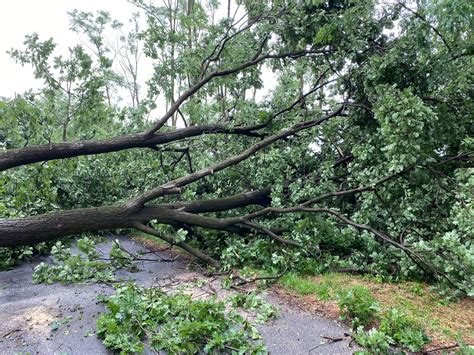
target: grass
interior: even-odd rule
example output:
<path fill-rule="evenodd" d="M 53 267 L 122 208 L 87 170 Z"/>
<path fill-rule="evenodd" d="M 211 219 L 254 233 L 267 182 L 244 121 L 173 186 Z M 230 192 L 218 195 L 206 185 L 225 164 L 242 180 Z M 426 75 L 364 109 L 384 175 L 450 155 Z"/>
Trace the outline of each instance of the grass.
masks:
<path fill-rule="evenodd" d="M 306 277 L 293 274 L 287 274 L 279 281 L 279 285 L 294 295 L 303 296 L 300 301 L 307 307 L 316 309 L 330 315 L 337 316 L 338 309 L 337 304 L 337 294 L 347 289 L 358 285 L 367 287 L 372 293 L 381 306 L 383 312 L 387 312 L 390 308 L 395 308 L 404 312 L 422 325 L 433 340 L 431 347 L 452 344 L 456 342 L 459 337 L 469 344 L 474 344 L 474 299 L 464 298 L 458 302 L 448 302 L 430 290 L 427 285 L 413 282 L 391 283 L 383 283 L 372 277 L 366 277 L 335 273 L 328 273 L 323 275 Z"/>
<path fill-rule="evenodd" d="M 282 285 L 288 289 L 293 291 L 300 295 L 304 295 L 303 296 L 311 294 L 315 294 L 319 296 L 320 292 L 320 287 L 321 286 L 309 279 L 304 278 L 291 274 L 287 274 L 280 281 Z"/>

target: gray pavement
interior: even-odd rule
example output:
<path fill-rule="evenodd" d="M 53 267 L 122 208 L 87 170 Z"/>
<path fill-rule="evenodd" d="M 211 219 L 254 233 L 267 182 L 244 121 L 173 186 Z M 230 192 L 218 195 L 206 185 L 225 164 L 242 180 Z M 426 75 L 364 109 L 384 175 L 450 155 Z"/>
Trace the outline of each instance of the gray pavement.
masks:
<path fill-rule="evenodd" d="M 98 294 L 113 294 L 113 288 L 106 284 L 63 285 L 59 284 L 47 285 L 32 285 L 33 267 L 48 258 L 37 258 L 30 263 L 25 263 L 10 271 L 0 272 L 0 354 L 112 354 L 95 335 L 95 325 L 98 315 L 105 311 L 104 305 L 97 301 Z M 267 299 L 280 307 L 281 317 L 258 327 L 271 354 L 349 354 L 353 351 L 348 346 L 350 339 L 343 335 L 349 329 L 335 321 L 290 308 L 282 303 L 273 295 Z M 192 279 L 199 275 L 187 269 L 186 263 L 178 260 L 171 262 L 156 262 L 142 261 L 138 262 L 139 271 L 132 273 L 122 269 L 116 274 L 119 278 L 136 280 L 137 283 L 148 286 L 169 284 L 168 280 Z M 119 237 L 123 246 L 128 250 L 134 252 L 145 250 L 143 246 L 126 237 Z M 322 337 L 343 338 L 343 340 L 324 344 L 328 339 Z M 100 247 L 106 254 L 112 243 L 108 242 Z M 56 330 L 52 330 L 51 324 L 55 324 Z"/>

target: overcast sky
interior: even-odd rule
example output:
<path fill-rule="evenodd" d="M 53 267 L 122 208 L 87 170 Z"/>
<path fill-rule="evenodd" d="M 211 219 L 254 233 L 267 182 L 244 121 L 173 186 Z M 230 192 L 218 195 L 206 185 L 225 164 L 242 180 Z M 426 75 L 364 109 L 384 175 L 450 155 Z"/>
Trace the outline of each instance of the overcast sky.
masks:
<path fill-rule="evenodd" d="M 57 44 L 57 53 L 67 53 L 67 49 L 81 42 L 81 38 L 69 29 L 69 17 L 67 13 L 75 9 L 94 13 L 99 10 L 104 10 L 110 12 L 112 18 L 126 24 L 132 13 L 137 12 L 137 8 L 125 0 L 12 0 L 2 2 L 2 17 L 0 23 L 0 96 L 13 97 L 15 93 L 20 94 L 31 88 L 35 89 L 41 87 L 41 83 L 35 80 L 32 73 L 32 69 L 28 66 L 23 67 L 15 63 L 6 52 L 14 48 L 23 48 L 24 35 L 38 32 L 41 41 L 52 37 Z M 274 78 L 266 69 L 264 74 L 266 86 L 274 84 Z M 151 70 L 150 66 L 143 63 L 142 80 L 145 80 Z M 270 88 L 266 88 L 258 93 L 257 99 L 261 98 Z M 225 13 L 224 5 L 228 3 L 225 1 L 217 15 L 218 18 L 221 13 Z"/>
<path fill-rule="evenodd" d="M 69 19 L 67 12 L 76 8 L 80 10 L 94 12 L 98 10 L 105 10 L 111 13 L 111 17 L 126 23 L 132 12 L 136 11 L 136 8 L 125 0 L 14 0 L 2 2 L 2 14 L 0 24 L 0 96 L 10 97 L 17 93 L 21 93 L 30 88 L 37 88 L 40 84 L 35 81 L 30 67 L 24 67 L 14 62 L 6 52 L 12 48 L 21 48 L 26 34 L 37 32 L 42 40 L 53 37 L 58 46 L 59 51 L 64 52 L 68 47 L 81 42 L 78 36 L 69 30 Z"/>

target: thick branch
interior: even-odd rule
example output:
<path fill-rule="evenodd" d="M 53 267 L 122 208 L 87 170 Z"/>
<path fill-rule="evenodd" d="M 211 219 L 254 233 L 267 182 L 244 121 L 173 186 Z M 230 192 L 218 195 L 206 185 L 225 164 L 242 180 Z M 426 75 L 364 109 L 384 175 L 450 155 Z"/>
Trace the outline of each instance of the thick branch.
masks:
<path fill-rule="evenodd" d="M 7 247 L 23 245 L 29 245 L 65 236 L 82 233 L 88 231 L 95 231 L 120 228 L 127 228 L 132 225 L 133 219 L 130 210 L 123 205 L 95 208 L 77 209 L 19 219 L 0 219 L 0 247 Z"/>
<path fill-rule="evenodd" d="M 245 127 L 227 128 L 222 125 L 213 124 L 209 125 L 193 126 L 181 129 L 165 132 L 155 134 L 148 138 L 143 134 L 137 134 L 101 140 L 91 140 L 66 143 L 47 144 L 8 150 L 0 153 L 0 171 L 14 167 L 42 161 L 46 161 L 85 155 L 98 154 L 124 150 L 134 148 L 152 148 L 162 144 L 173 142 L 187 138 L 197 136 L 204 134 L 221 134 L 219 133 L 244 135 L 254 137 L 262 136 L 256 131 L 264 127 L 264 124 L 256 125 Z"/>
<path fill-rule="evenodd" d="M 203 261 L 218 268 L 220 267 L 220 263 L 216 260 L 205 254 L 199 250 L 194 248 L 183 242 L 176 243 L 173 238 L 162 234 L 152 228 L 140 223 L 137 223 L 133 226 L 137 229 L 141 231 L 157 237 L 173 245 L 177 245 L 186 251 L 190 254 Z"/>
<path fill-rule="evenodd" d="M 160 206 L 166 207 L 189 213 L 209 213 L 213 212 L 226 211 L 251 205 L 258 205 L 265 206 L 269 205 L 271 201 L 270 197 L 271 190 L 271 186 L 265 188 L 253 191 L 243 193 L 224 198 L 221 198 L 209 200 L 198 200 L 190 202 L 166 204 L 160 204 Z"/>
<path fill-rule="evenodd" d="M 219 199 L 181 203 L 150 206 L 140 209 L 134 209 L 124 205 L 69 210 L 18 219 L 0 219 L 0 247 L 6 247 L 24 245 L 28 245 L 89 231 L 107 230 L 121 228 L 133 228 L 136 223 L 147 223 L 155 218 L 163 223 L 178 225 L 184 223 L 190 223 L 190 221 L 182 218 L 182 213 L 200 213 L 224 211 L 251 205 L 267 205 L 269 201 L 269 195 L 271 191 L 271 186 L 263 189 L 235 195 Z M 237 231 L 238 227 L 229 228 L 229 231 Z M 177 215 L 181 217 L 172 217 Z"/>
<path fill-rule="evenodd" d="M 183 187 L 189 184 L 228 167 L 240 163 L 264 148 L 279 140 L 283 139 L 303 130 L 311 128 L 320 124 L 328 120 L 333 117 L 340 115 L 344 108 L 342 105 L 339 109 L 318 119 L 311 120 L 301 123 L 296 124 L 292 127 L 286 130 L 268 137 L 262 140 L 241 153 L 233 156 L 213 166 L 201 170 L 174 180 L 161 186 L 146 192 L 129 203 L 135 206 L 140 206 L 158 197 L 166 195 L 169 190 Z"/>
<path fill-rule="evenodd" d="M 309 55 L 320 54 L 326 54 L 326 51 L 302 50 L 294 52 L 258 55 L 248 61 L 229 69 L 218 70 L 203 78 L 182 94 L 159 121 L 146 132 L 107 139 L 41 145 L 8 150 L 0 153 L 0 171 L 14 167 L 42 161 L 46 161 L 71 157 L 112 152 L 133 148 L 149 147 L 151 148 L 159 144 L 167 143 L 190 137 L 196 136 L 205 133 L 222 133 L 241 134 L 251 136 L 261 136 L 254 131 L 264 127 L 266 125 L 256 125 L 251 127 L 235 128 L 231 129 L 218 125 L 193 126 L 169 132 L 156 133 L 180 107 L 183 102 L 193 95 L 214 78 L 234 74 L 253 66 L 267 59 L 297 58 Z"/>

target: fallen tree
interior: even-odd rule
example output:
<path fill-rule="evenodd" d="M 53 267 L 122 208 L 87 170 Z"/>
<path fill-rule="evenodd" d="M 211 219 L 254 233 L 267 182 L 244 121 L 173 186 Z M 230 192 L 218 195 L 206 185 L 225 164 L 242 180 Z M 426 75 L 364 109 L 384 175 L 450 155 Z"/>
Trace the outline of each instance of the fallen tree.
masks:
<path fill-rule="evenodd" d="M 331 5 L 282 6 L 278 8 L 248 7 L 244 20 L 228 19 L 220 28 L 222 35 L 210 49 L 205 39 L 191 38 L 197 42 L 182 52 L 182 57 L 191 54 L 202 60 L 192 62 L 183 76 L 190 84 L 176 99 L 172 89 L 169 110 L 155 122 L 142 121 L 142 132 L 93 139 L 41 144 L 10 147 L 0 152 L 0 170 L 17 171 L 26 165 L 87 156 L 138 149 L 154 150 L 160 154 L 162 173 L 156 176 L 156 184 L 116 203 L 102 206 L 70 209 L 31 216 L 0 219 L 0 247 L 10 247 L 33 244 L 93 231 L 134 228 L 177 245 L 206 262 L 219 266 L 219 261 L 189 243 L 159 232 L 155 226 L 167 225 L 188 230 L 189 240 L 198 229 L 218 230 L 245 239 L 257 235 L 284 247 L 310 250 L 326 244 L 311 241 L 311 233 L 317 234 L 317 228 L 303 236 L 291 238 L 293 223 L 319 223 L 319 229 L 330 228 L 316 216 L 324 215 L 333 231 L 348 227 L 356 230 L 361 240 L 368 234 L 375 238 L 377 245 L 397 249 L 428 277 L 439 277 L 466 291 L 469 287 L 469 269 L 453 275 L 432 258 L 433 253 L 457 265 L 465 262 L 458 256 L 440 255 L 444 246 L 434 235 L 450 234 L 449 219 L 459 212 L 455 208 L 460 200 L 444 185 L 455 183 L 459 170 L 471 167 L 472 152 L 461 133 L 467 134 L 469 106 L 460 91 L 447 91 L 440 82 L 446 79 L 459 80 L 462 56 L 458 56 L 439 39 L 440 32 L 422 16 L 421 22 L 407 23 L 398 37 L 388 38 L 383 31 L 398 19 L 419 18 L 402 6 L 387 7 L 379 19 L 372 3 L 345 5 L 338 2 Z M 263 62 L 274 66 L 282 78 L 272 102 L 260 105 L 245 97 L 245 90 L 239 91 L 246 77 L 256 86 Z M 422 30 L 435 33 L 420 49 L 429 59 L 409 65 L 404 60 L 405 42 L 416 43 L 414 32 Z M 431 61 L 447 68 L 442 79 L 433 79 L 431 91 L 415 72 Z M 144 33 L 145 46 L 155 46 L 156 7 L 139 4 L 147 8 L 149 27 Z M 218 114 L 201 115 L 201 122 L 192 116 L 199 104 L 212 111 L 217 107 Z M 362 18 L 367 20 L 363 32 L 347 34 Z M 44 80 L 58 90 L 62 90 L 48 71 Z M 292 25 L 306 29 L 295 38 L 289 31 Z M 200 157 L 196 139 L 201 139 L 207 159 Z M 465 236 L 459 230 L 456 247 L 463 248 Z M 178 115 L 182 118 L 185 128 L 175 128 Z M 94 91 L 93 98 L 103 102 L 104 95 Z M 351 243 L 358 245 L 357 234 L 350 234 Z M 323 13 L 304 23 L 302 17 Z M 27 63 L 29 51 L 17 56 Z M 64 134 L 72 119 L 68 118 L 62 126 Z M 198 199 L 182 197 L 191 190 Z M 416 195 L 427 198 L 416 206 Z M 446 223 L 432 224 L 443 215 Z M 434 243 L 430 250 L 423 249 L 426 242 Z M 217 97 L 207 105 L 208 96 Z M 428 6 L 423 11 L 437 12 Z M 398 76 L 408 72 L 413 77 Z M 77 94 L 69 92 L 69 100 Z M 81 98 L 77 105 L 86 105 Z M 290 220 L 280 220 L 290 214 Z M 166 126 L 172 119 L 173 127 Z"/>

